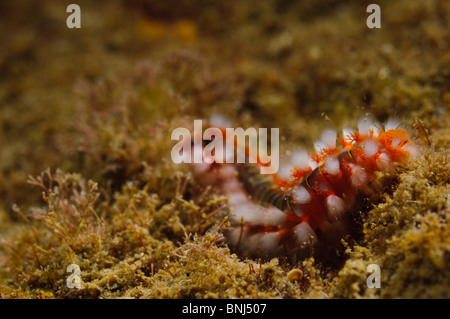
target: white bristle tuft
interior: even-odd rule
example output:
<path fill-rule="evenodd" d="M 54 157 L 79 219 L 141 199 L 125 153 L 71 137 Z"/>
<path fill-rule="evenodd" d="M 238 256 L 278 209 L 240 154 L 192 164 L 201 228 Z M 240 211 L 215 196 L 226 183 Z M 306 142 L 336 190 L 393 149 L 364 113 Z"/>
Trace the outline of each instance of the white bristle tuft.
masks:
<path fill-rule="evenodd" d="M 295 189 L 293 191 L 293 197 L 296 202 L 300 204 L 306 204 L 310 202 L 311 200 L 311 196 L 304 186 L 300 185 Z"/>
<path fill-rule="evenodd" d="M 304 222 L 303 222 L 296 226 L 295 226 L 293 231 L 295 235 L 296 239 L 299 243 L 305 243 L 303 244 L 309 243 L 310 240 L 316 238 L 316 235 L 314 231 L 308 223 Z"/>
<path fill-rule="evenodd" d="M 309 160 L 310 160 L 309 156 L 308 155 L 305 151 L 297 151 L 293 153 L 291 158 L 291 162 L 294 167 L 299 169 L 302 170 L 307 170 L 310 166 Z"/>
<path fill-rule="evenodd" d="M 229 194 L 228 204 L 232 207 L 235 207 L 239 205 L 242 205 L 248 202 L 249 201 L 248 196 L 247 194 L 241 191 L 242 192 L 233 192 Z"/>
<path fill-rule="evenodd" d="M 210 117 L 210 121 L 209 121 L 212 127 L 213 126 L 219 128 L 228 128 L 232 127 L 232 125 L 231 121 L 222 115 L 220 114 L 212 114 Z"/>
<path fill-rule="evenodd" d="M 336 175 L 339 173 L 340 167 L 339 160 L 335 157 L 328 157 L 325 162 L 324 167 L 326 172 L 331 175 Z"/>
<path fill-rule="evenodd" d="M 351 168 L 351 182 L 353 187 L 357 189 L 363 189 L 365 186 L 367 182 L 368 177 L 366 172 L 364 168 L 358 165 L 349 164 Z"/>
<path fill-rule="evenodd" d="M 318 141 L 314 143 L 314 147 L 316 151 L 317 152 L 323 151 L 322 150 L 327 148 L 327 147 L 322 141 Z"/>
<path fill-rule="evenodd" d="M 235 206 L 234 213 L 232 220 L 239 223 L 243 220 L 243 222 L 249 224 L 254 225 L 258 225 L 271 226 L 283 224 L 286 218 L 286 214 L 280 210 L 274 207 L 269 207 L 267 208 L 253 203 L 248 201 L 240 205 Z"/>
<path fill-rule="evenodd" d="M 389 118 L 387 122 L 386 122 L 384 126 L 386 131 L 394 129 L 398 129 L 400 125 L 400 120 L 399 120 L 395 118 Z"/>
<path fill-rule="evenodd" d="M 307 161 L 309 162 L 309 166 L 313 171 L 316 167 L 317 169 L 318 164 L 311 158 Z"/>
<path fill-rule="evenodd" d="M 345 201 L 341 198 L 335 195 L 329 195 L 326 199 L 326 203 L 328 211 L 328 214 L 336 219 L 338 219 L 345 211 Z"/>
<path fill-rule="evenodd" d="M 343 130 L 343 137 L 346 141 L 350 141 L 350 138 L 352 134 L 354 131 L 354 130 L 346 128 L 344 129 Z"/>
<path fill-rule="evenodd" d="M 209 168 L 210 170 L 211 165 L 207 163 L 195 163 L 197 164 L 193 164 L 194 171 L 199 174 L 205 173 Z"/>
<path fill-rule="evenodd" d="M 243 237 L 245 237 L 246 233 L 246 231 L 239 228 L 230 228 L 226 230 L 225 234 L 226 240 L 227 238 L 228 243 L 231 247 L 235 247 L 239 244 Z"/>
<path fill-rule="evenodd" d="M 365 157 L 369 158 L 373 156 L 379 151 L 379 147 L 377 142 L 374 140 L 368 139 L 370 140 L 365 141 L 364 144 L 364 153 Z"/>
<path fill-rule="evenodd" d="M 288 180 L 291 176 L 291 172 L 293 168 L 293 166 L 291 165 L 282 165 L 277 173 L 277 176 L 282 179 L 284 180 Z"/>
<path fill-rule="evenodd" d="M 329 183 L 325 181 L 322 181 L 317 184 L 318 189 L 323 192 L 327 192 L 331 191 L 332 187 Z"/>
<path fill-rule="evenodd" d="M 230 193 L 243 192 L 241 182 L 236 178 L 229 178 L 223 182 L 223 186 L 222 188 L 227 190 Z"/>
<path fill-rule="evenodd" d="M 392 141 L 391 145 L 394 147 L 398 147 L 400 144 L 401 140 L 397 138 L 394 138 Z"/>
<path fill-rule="evenodd" d="M 371 130 L 374 132 L 372 133 L 377 133 L 377 129 L 374 123 L 371 119 L 362 118 L 358 123 L 358 130 L 360 134 L 365 135 L 369 135 Z"/>
<path fill-rule="evenodd" d="M 248 201 L 243 204 L 244 205 L 239 205 L 234 207 L 234 215 L 232 219 L 240 223 L 242 221 L 249 224 L 255 225 L 259 224 L 261 220 L 259 215 L 261 211 L 260 207 L 252 203 L 248 203 Z"/>
<path fill-rule="evenodd" d="M 231 178 L 237 176 L 237 171 L 234 165 L 223 165 L 220 170 L 218 170 L 220 177 L 224 179 L 229 178 Z"/>
<path fill-rule="evenodd" d="M 280 247 L 279 242 L 280 244 L 281 237 L 278 232 L 266 232 L 268 233 L 254 234 L 248 238 L 249 244 L 251 244 L 254 250 L 258 251 L 262 254 L 269 254 L 271 255 L 278 251 Z"/>
<path fill-rule="evenodd" d="M 332 148 L 336 147 L 337 132 L 334 130 L 330 129 L 323 131 L 321 138 L 322 143 L 328 148 Z"/>
<path fill-rule="evenodd" d="M 380 170 L 384 170 L 386 168 L 390 165 L 390 159 L 389 155 L 383 152 L 379 155 L 379 156 L 376 161 L 377 165 Z"/>
<path fill-rule="evenodd" d="M 380 133 L 380 128 L 375 125 L 372 128 L 371 126 L 372 132 L 374 137 L 379 137 Z"/>
<path fill-rule="evenodd" d="M 415 158 L 418 153 L 417 149 L 414 145 L 410 143 L 406 143 L 403 147 L 403 150 L 409 153 L 411 157 Z"/>
<path fill-rule="evenodd" d="M 351 137 L 354 132 L 355 131 L 347 128 L 344 128 L 342 132 L 342 137 L 345 143 L 347 144 L 354 143 L 354 141 L 352 141 L 352 137 Z"/>
<path fill-rule="evenodd" d="M 299 205 L 293 205 L 292 208 L 292 212 L 293 210 L 294 214 L 300 217 L 304 216 L 304 212 L 302 210 Z"/>
<path fill-rule="evenodd" d="M 282 211 L 275 207 L 266 207 L 264 211 L 264 225 L 281 225 L 285 222 L 286 218 L 286 214 Z"/>

